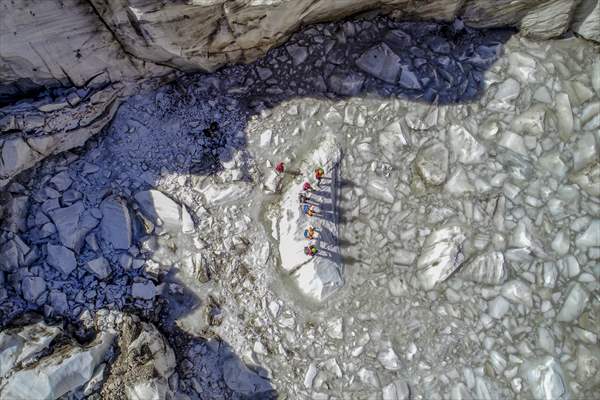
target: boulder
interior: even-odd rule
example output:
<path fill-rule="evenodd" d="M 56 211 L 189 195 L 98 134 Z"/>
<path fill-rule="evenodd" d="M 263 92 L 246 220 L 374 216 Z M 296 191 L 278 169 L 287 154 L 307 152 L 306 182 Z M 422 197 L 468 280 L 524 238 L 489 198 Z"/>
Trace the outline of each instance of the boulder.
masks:
<path fill-rule="evenodd" d="M 460 273 L 460 277 L 478 283 L 490 285 L 497 285 L 505 282 L 508 277 L 508 273 L 503 253 L 496 251 L 478 255 L 461 268 Z"/>
<path fill-rule="evenodd" d="M 0 179 L 11 177 L 24 169 L 31 167 L 36 162 L 38 158 L 28 144 L 20 137 L 15 137 L 5 141 L 1 149 L 0 168 Z"/>
<path fill-rule="evenodd" d="M 520 368 L 520 373 L 525 379 L 529 386 L 531 394 L 535 400 L 545 400 L 549 399 L 558 400 L 567 400 L 571 398 L 570 392 L 560 365 L 554 358 L 548 356 L 537 359 L 527 360 Z"/>
<path fill-rule="evenodd" d="M 448 151 L 442 143 L 435 143 L 420 150 L 415 160 L 416 169 L 418 173 L 424 181 L 426 183 L 430 185 L 441 185 L 446 181 L 448 170 Z"/>
<path fill-rule="evenodd" d="M 91 273 L 95 275 L 100 279 L 104 279 L 108 277 L 111 273 L 111 269 L 108 261 L 103 257 L 98 257 L 98 258 L 88 261 L 85 265 L 86 270 Z"/>
<path fill-rule="evenodd" d="M 24 256 L 20 248 L 14 240 L 9 240 L 0 246 L 0 271 L 12 272 L 19 268 L 20 264 L 22 264 L 24 260 Z"/>
<path fill-rule="evenodd" d="M 132 288 L 132 297 L 147 300 L 152 300 L 156 295 L 156 287 L 150 280 L 143 282 L 137 282 L 133 283 Z"/>
<path fill-rule="evenodd" d="M 571 27 L 573 31 L 585 38 L 593 41 L 600 42 L 600 1 L 596 0 L 583 0 L 579 5 L 574 13 Z"/>
<path fill-rule="evenodd" d="M 328 87 L 333 93 L 344 96 L 354 96 L 360 93 L 366 77 L 360 73 L 346 70 L 338 69 L 328 78 Z"/>
<path fill-rule="evenodd" d="M 38 277 L 24 277 L 21 286 L 22 293 L 25 300 L 34 303 L 40 296 L 40 295 L 46 291 L 46 282 L 42 278 Z"/>
<path fill-rule="evenodd" d="M 466 238 L 461 227 L 456 225 L 443 227 L 431 233 L 426 239 L 419 257 L 417 260 L 417 276 L 423 287 L 427 290 L 433 289 L 437 284 L 442 282 L 448 278 L 452 273 L 458 269 L 464 260 L 464 256 L 462 250 L 462 245 Z"/>

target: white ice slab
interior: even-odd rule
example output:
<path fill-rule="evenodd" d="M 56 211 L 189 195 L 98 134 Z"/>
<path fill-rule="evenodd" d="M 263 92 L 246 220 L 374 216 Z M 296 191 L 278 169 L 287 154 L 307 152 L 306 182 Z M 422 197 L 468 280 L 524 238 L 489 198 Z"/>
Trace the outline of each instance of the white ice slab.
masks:
<path fill-rule="evenodd" d="M 339 166 L 341 152 L 331 136 L 315 151 L 302 169 L 305 177 L 315 186 L 313 171 L 318 166 L 324 166 L 326 179 L 311 197 L 320 205 L 316 207 L 320 216 L 308 217 L 302 212 L 297 195 L 302 191 L 302 182 L 295 182 L 285 189 L 281 204 L 281 212 L 278 224 L 279 242 L 279 252 L 283 269 L 291 275 L 303 294 L 315 301 L 322 301 L 331 295 L 343 285 L 343 272 L 340 251 L 338 243 L 339 224 L 340 175 Z M 315 257 L 311 257 L 304 254 L 304 247 L 310 243 L 304 236 L 303 232 L 310 224 L 315 227 L 320 236 L 314 241 L 319 251 Z"/>

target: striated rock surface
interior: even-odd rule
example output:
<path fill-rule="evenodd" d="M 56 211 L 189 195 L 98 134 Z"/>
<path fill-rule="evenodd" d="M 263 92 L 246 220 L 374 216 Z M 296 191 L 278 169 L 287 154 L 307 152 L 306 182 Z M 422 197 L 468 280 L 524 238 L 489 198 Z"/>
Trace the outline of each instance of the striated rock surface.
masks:
<path fill-rule="evenodd" d="M 71 82 L 78 87 L 105 71 L 113 81 L 162 74 L 168 70 L 165 66 L 183 70 L 213 70 L 227 63 L 253 61 L 275 45 L 279 44 L 302 25 L 342 18 L 361 12 L 377 9 L 396 18 L 451 20 L 457 17 L 463 18 L 466 23 L 476 27 L 516 26 L 527 35 L 538 38 L 556 37 L 568 29 L 575 13 L 574 29 L 585 37 L 597 40 L 597 2 L 585 0 L 579 8 L 579 0 L 547 0 L 534 2 L 526 0 L 492 2 L 476 0 L 463 1 L 441 0 L 425 3 L 406 0 L 377 1 L 281 0 L 259 1 L 254 0 L 171 2 L 155 0 L 93 0 L 88 2 L 55 0 L 33 2 L 27 7 L 16 7 L 8 0 L 0 2 L 0 58 L 2 66 L 0 70 L 1 95 L 5 97 L 30 90 L 37 85 L 48 85 Z M 306 57 L 300 49 L 295 55 L 295 61 Z"/>
<path fill-rule="evenodd" d="M 125 398 L 131 400 L 172 398 L 173 392 L 168 385 L 168 380 L 175 371 L 176 363 L 175 354 L 160 332 L 150 323 L 140 321 L 139 317 L 126 315 L 125 314 L 118 341 L 119 355 L 111 366 L 111 373 L 102 389 L 102 393 L 105 398 Z"/>
<path fill-rule="evenodd" d="M 0 188 L 4 187 L 14 176 L 35 165 L 46 157 L 57 154 L 82 145 L 90 138 L 99 132 L 110 122 L 122 100 L 129 93 L 121 83 L 102 87 L 91 86 L 78 90 L 72 88 L 64 98 L 51 99 L 47 98 L 38 101 L 11 106 L 0 109 Z M 0 61 L 4 55 L 4 39 L 0 48 Z M 0 71 L 0 96 L 1 98 L 3 77 Z"/>
<path fill-rule="evenodd" d="M 35 399 L 57 399 L 65 394 L 81 387 L 91 379 L 97 366 L 101 364 L 108 355 L 115 336 L 112 332 L 101 332 L 93 342 L 86 346 L 82 346 L 75 344 L 68 344 L 53 350 L 50 354 L 42 355 L 42 351 L 48 350 L 50 343 L 63 330 L 55 327 L 50 327 L 42 323 L 38 323 L 4 333 L 0 338 L 0 360 L 8 361 L 7 367 L 21 363 L 19 368 L 12 368 L 9 372 L 3 368 L 5 377 L 0 377 L 0 397 L 6 399 L 22 400 Z M 34 361 L 37 357 L 37 362 L 24 365 L 25 361 Z"/>
<path fill-rule="evenodd" d="M 572 23 L 571 29 L 578 34 L 587 39 L 600 42 L 600 1 L 596 0 L 582 0 L 574 13 Z"/>

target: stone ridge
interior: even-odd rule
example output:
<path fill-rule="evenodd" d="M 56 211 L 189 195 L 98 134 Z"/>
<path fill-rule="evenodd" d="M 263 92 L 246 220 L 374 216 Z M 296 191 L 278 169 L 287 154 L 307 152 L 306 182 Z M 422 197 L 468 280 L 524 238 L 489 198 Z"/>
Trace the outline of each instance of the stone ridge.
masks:
<path fill-rule="evenodd" d="M 40 85 L 55 86 L 60 83 L 80 87 L 104 71 L 112 81 L 163 75 L 172 68 L 187 71 L 213 71 L 227 63 L 252 62 L 285 40 L 303 25 L 343 18 L 374 9 L 398 19 L 428 19 L 448 21 L 458 17 L 474 27 L 514 26 L 530 37 L 545 39 L 558 36 L 567 31 L 575 15 L 573 30 L 591 40 L 599 41 L 598 22 L 600 14 L 597 0 L 494 1 L 468 0 L 439 0 L 427 2 L 417 2 L 406 0 L 357 0 L 349 2 L 322 0 L 206 0 L 175 4 L 156 0 L 51 0 L 32 2 L 29 6 L 13 7 L 10 1 L 2 0 L 0 4 L 0 59 L 3 66 L 0 70 L 0 100 L 29 91 Z"/>

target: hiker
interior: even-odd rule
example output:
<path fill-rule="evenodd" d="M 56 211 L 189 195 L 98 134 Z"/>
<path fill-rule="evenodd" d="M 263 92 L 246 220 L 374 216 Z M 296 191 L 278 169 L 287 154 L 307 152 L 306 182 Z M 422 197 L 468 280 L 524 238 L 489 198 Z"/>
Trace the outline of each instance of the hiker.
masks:
<path fill-rule="evenodd" d="M 305 254 L 312 257 L 316 255 L 318 253 L 318 249 L 313 245 L 308 245 L 310 246 L 306 246 L 304 249 Z"/>
<path fill-rule="evenodd" d="M 317 167 L 314 172 L 315 174 L 315 178 L 317 181 L 317 185 L 319 186 L 321 182 L 321 180 L 324 176 L 325 172 L 323 168 L 321 167 Z"/>
<path fill-rule="evenodd" d="M 311 199 L 310 198 L 307 194 L 301 192 L 301 193 L 298 194 L 299 203 L 302 204 L 309 203 L 307 202 Z"/>
<path fill-rule="evenodd" d="M 303 207 L 303 211 L 307 216 L 312 217 L 316 215 L 315 207 L 311 205 L 305 204 Z"/>
<path fill-rule="evenodd" d="M 316 235 L 316 231 L 312 226 L 308 226 L 306 230 L 305 228 L 304 235 L 304 237 L 310 240 L 314 239 Z"/>
<path fill-rule="evenodd" d="M 285 169 L 284 167 L 284 163 L 282 162 L 280 162 L 276 164 L 275 169 L 276 172 L 282 174 L 280 173 L 284 173 Z"/>
<path fill-rule="evenodd" d="M 286 168 L 283 162 L 278 162 L 275 167 L 275 171 L 279 174 L 288 174 L 293 176 L 297 176 L 301 175 L 300 171 L 294 170 L 290 170 Z"/>
<path fill-rule="evenodd" d="M 304 191 L 308 191 L 309 192 L 314 190 L 309 182 L 305 182 L 303 185 L 303 189 Z"/>

